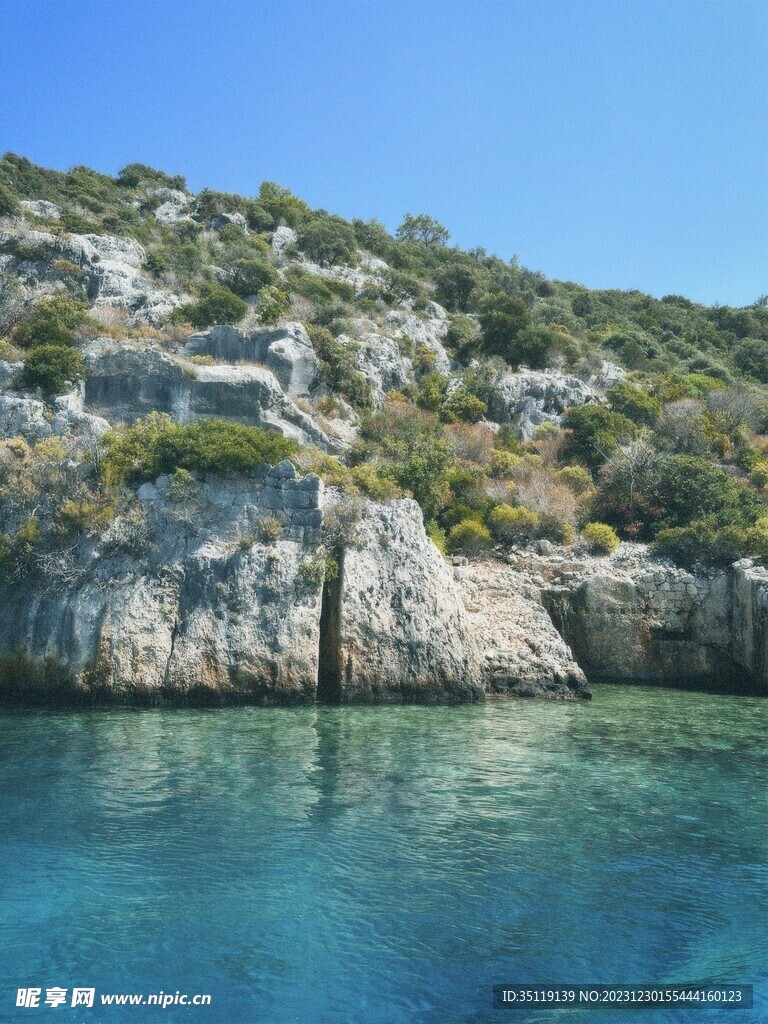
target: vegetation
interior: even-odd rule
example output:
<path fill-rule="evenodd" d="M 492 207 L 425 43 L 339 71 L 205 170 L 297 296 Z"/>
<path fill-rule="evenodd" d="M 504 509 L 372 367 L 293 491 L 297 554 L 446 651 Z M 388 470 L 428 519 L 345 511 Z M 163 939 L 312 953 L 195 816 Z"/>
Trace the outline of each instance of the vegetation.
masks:
<path fill-rule="evenodd" d="M 608 524 L 594 522 L 586 524 L 582 531 L 582 536 L 592 554 L 609 555 L 619 546 L 620 540 L 615 531 Z"/>
<path fill-rule="evenodd" d="M 140 483 L 180 469 L 202 473 L 251 473 L 266 464 L 275 464 L 293 455 L 298 449 L 297 443 L 277 433 L 226 421 L 211 419 L 185 425 L 176 423 L 164 414 L 151 414 L 130 427 L 108 433 L 104 439 L 105 451 L 102 460 L 102 476 L 105 484 Z"/>
<path fill-rule="evenodd" d="M 44 398 L 49 398 L 62 394 L 71 386 L 84 379 L 86 370 L 85 362 L 81 354 L 75 349 L 64 345 L 42 344 L 34 347 L 25 358 L 21 375 L 22 386 L 33 390 L 39 388 Z"/>
<path fill-rule="evenodd" d="M 180 307 L 179 318 L 187 321 L 197 328 L 204 328 L 216 324 L 235 324 L 244 317 L 248 309 L 247 304 L 229 289 L 220 285 L 212 284 L 203 285 L 200 297 L 196 302 Z"/>
<path fill-rule="evenodd" d="M 0 159 L 0 219 L 24 216 L 34 227 L 66 237 L 67 232 L 127 235 L 146 248 L 145 270 L 160 285 L 193 298 L 156 329 L 132 327 L 128 315 L 116 326 L 88 319 L 87 264 L 57 259 L 26 238 L 4 242 L 4 255 L 41 263 L 43 277 L 61 290 L 34 303 L 6 288 L 0 296 L 0 358 L 24 362 L 19 383 L 51 398 L 86 372 L 78 346 L 97 330 L 142 343 L 177 345 L 187 330 L 222 323 L 272 324 L 288 318 L 306 323 L 327 393 L 313 399 L 316 413 L 360 420 L 360 433 L 347 462 L 297 448 L 276 434 L 211 421 L 183 427 L 156 416 L 108 436 L 100 466 L 106 483 L 136 483 L 161 473 L 244 472 L 291 455 L 335 484 L 379 500 L 410 494 L 421 504 L 430 535 L 441 548 L 477 555 L 494 543 L 571 542 L 577 532 L 594 552 L 608 551 L 620 539 L 650 542 L 665 556 L 722 563 L 735 556 L 768 558 L 764 545 L 768 490 L 768 297 L 745 308 L 701 306 L 675 294 L 656 299 L 637 291 L 589 290 L 572 282 L 558 281 L 477 248 L 468 252 L 450 244 L 449 229 L 427 213 L 407 214 L 393 235 L 379 221 L 348 220 L 310 207 L 288 189 L 267 180 L 249 197 L 209 190 L 190 196 L 184 178 L 134 162 L 112 177 L 79 166 L 62 173 L 42 168 L 13 153 Z M 522 442 L 509 423 L 491 431 L 484 420 L 496 414 L 499 376 L 522 366 L 599 376 L 606 358 L 628 374 L 607 390 L 606 401 L 567 409 L 559 427 L 541 427 L 532 441 Z M 358 364 L 360 340 L 374 332 L 393 337 L 413 368 L 380 403 Z M 430 348 L 390 329 L 392 311 L 421 316 L 433 299 L 451 313 L 444 344 L 456 363 L 449 371 Z M 63 534 L 98 519 L 101 497 L 90 493 L 69 496 L 76 504 L 45 519 Z M 24 520 L 16 519 L 5 543 L 19 566 L 33 546 L 31 525 L 13 548 L 25 520 L 36 518 L 32 504 Z M 185 194 L 185 218 L 163 225 L 153 216 L 170 189 Z M 371 254 L 388 265 L 370 274 L 364 261 L 353 285 L 327 268 L 356 265 Z M 46 200 L 60 209 L 60 219 L 24 213 L 23 200 Z M 270 233 L 283 226 L 296 231 L 296 244 L 277 256 Z M 20 462 L 38 474 L 43 472 L 29 452 Z"/>

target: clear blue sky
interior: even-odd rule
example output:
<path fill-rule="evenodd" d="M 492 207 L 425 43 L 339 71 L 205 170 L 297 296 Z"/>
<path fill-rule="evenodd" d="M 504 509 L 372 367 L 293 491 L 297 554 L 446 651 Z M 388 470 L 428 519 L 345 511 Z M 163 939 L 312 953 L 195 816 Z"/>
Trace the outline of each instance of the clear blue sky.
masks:
<path fill-rule="evenodd" d="M 377 217 L 394 230 L 405 211 L 430 213 L 448 226 L 454 242 L 468 248 L 478 245 L 556 277 L 596 287 L 639 288 L 659 296 L 673 291 L 707 303 L 747 304 L 768 290 L 768 6 L 765 0 L 615 0 L 468 0 L 217 0 L 0 0 L 1 83 L 0 146 L 57 169 L 83 163 L 110 174 L 134 160 L 186 175 L 191 188 L 211 187 L 253 195 L 262 179 L 277 180 L 312 204 L 346 216 Z"/>

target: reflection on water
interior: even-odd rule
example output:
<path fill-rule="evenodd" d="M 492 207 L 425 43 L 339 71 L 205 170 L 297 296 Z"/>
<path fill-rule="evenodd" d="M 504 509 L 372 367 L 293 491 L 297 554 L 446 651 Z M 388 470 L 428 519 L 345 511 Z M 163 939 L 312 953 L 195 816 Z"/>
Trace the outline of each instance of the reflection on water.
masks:
<path fill-rule="evenodd" d="M 765 701 L 659 690 L 599 687 L 591 704 L 574 706 L 516 701 L 461 708 L 311 708 L 6 714 L 0 721 L 0 865 L 0 1020 L 15 1020 L 33 1011 L 13 1007 L 18 986 L 91 985 L 104 992 L 211 992 L 212 1008 L 163 1010 L 162 1020 L 258 1024 L 381 1024 L 496 1021 L 504 1014 L 491 1009 L 491 986 L 504 982 L 761 982 L 755 1011 L 738 1014 L 743 1024 L 762 1021 L 768 1009 L 765 927 L 766 888 Z M 689 1017 L 682 1011 L 605 1011 L 599 1021 L 671 1022 Z M 155 1022 L 159 1011 L 110 1008 L 88 1020 Z M 586 1021 L 584 1014 L 536 1011 L 515 1021 Z M 56 1008 L 57 1021 L 80 1021 L 84 1011 Z M 704 1010 L 696 1021 L 721 1019 Z"/>

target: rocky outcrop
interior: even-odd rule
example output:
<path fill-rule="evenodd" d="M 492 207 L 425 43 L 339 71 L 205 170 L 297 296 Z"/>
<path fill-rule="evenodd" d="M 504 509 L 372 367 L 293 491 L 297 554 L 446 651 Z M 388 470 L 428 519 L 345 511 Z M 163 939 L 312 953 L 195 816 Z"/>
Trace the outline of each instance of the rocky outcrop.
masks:
<path fill-rule="evenodd" d="M 153 214 L 158 223 L 165 226 L 192 219 L 189 215 L 191 203 L 190 197 L 182 191 L 169 188 L 162 187 L 153 190 L 151 196 L 159 205 L 154 209 Z"/>
<path fill-rule="evenodd" d="M 729 570 L 702 569 L 693 573 L 662 560 L 655 559 L 639 546 L 629 546 L 613 558 L 587 558 L 580 560 L 539 559 L 541 600 L 590 681 L 650 683 L 705 689 L 726 689 L 737 692 L 768 692 L 767 632 L 768 628 L 768 572 L 741 562 Z"/>
<path fill-rule="evenodd" d="M 372 700 L 431 702 L 449 700 L 479 700 L 484 692 L 477 647 L 459 592 L 452 582 L 450 570 L 424 532 L 421 511 L 414 501 L 403 500 L 384 506 L 369 505 L 367 514 L 360 525 L 359 542 L 344 551 L 339 622 L 340 637 L 339 668 L 342 699 L 355 702 Z"/>
<path fill-rule="evenodd" d="M 586 698 L 590 696 L 585 675 L 540 602 L 540 591 L 511 566 L 498 561 L 469 564 L 465 558 L 454 558 L 454 575 L 463 592 L 472 630 L 482 655 L 485 687 L 489 693 L 561 699 Z"/>
<path fill-rule="evenodd" d="M 517 373 L 504 375 L 497 385 L 497 391 L 491 403 L 489 416 L 498 423 L 514 423 L 519 437 L 527 441 L 533 439 L 536 427 L 543 423 L 559 424 L 563 413 L 567 408 L 603 400 L 593 388 L 578 377 L 565 375 L 557 371 L 523 370 Z"/>
<path fill-rule="evenodd" d="M 185 351 L 190 355 L 205 355 L 229 363 L 250 361 L 264 364 L 273 372 L 283 390 L 289 395 L 303 397 L 309 395 L 318 378 L 319 368 L 318 360 L 306 330 L 301 323 L 291 322 L 275 327 L 246 332 L 232 326 L 216 326 L 207 331 L 192 335 L 185 344 Z"/>
<path fill-rule="evenodd" d="M 143 247 L 132 238 L 99 235 L 57 234 L 32 230 L 15 229 L 0 231 L 0 272 L 16 278 L 30 296 L 53 288 L 62 275 L 61 261 L 71 265 L 72 273 L 78 274 L 92 307 L 111 307 L 125 309 L 131 312 L 136 323 L 156 323 L 180 304 L 178 297 L 154 284 L 141 270 L 147 256 Z"/>
<path fill-rule="evenodd" d="M 110 424 L 102 418 L 85 413 L 76 406 L 62 405 L 53 411 L 40 400 L 12 395 L 0 394 L 0 438 L 20 436 L 30 441 L 35 441 L 54 436 L 79 436 L 97 439 L 110 429 Z"/>
<path fill-rule="evenodd" d="M 213 479 L 179 495 L 169 477 L 140 487 L 137 504 L 115 520 L 99 539 L 81 544 L 66 578 L 37 577 L 0 585 L 4 614 L 0 623 L 0 681 L 5 699 L 141 702 L 209 702 L 298 703 L 318 699 L 336 702 L 471 700 L 481 696 L 479 663 L 464 611 L 448 569 L 424 533 L 418 508 L 408 500 L 385 507 L 365 504 L 352 546 L 338 551 L 342 569 L 333 594 L 317 573 L 324 504 L 322 482 L 315 476 L 297 478 L 291 463 L 282 463 L 249 479 Z"/>
<path fill-rule="evenodd" d="M 88 368 L 85 391 L 86 409 L 111 419 L 131 422 L 154 411 L 167 413 L 175 420 L 185 423 L 208 417 L 224 419 L 277 430 L 303 444 L 315 445 L 330 451 L 338 450 L 339 443 L 327 435 L 285 395 L 273 373 L 267 368 L 254 365 L 198 365 L 156 349 L 137 349 L 121 347 L 102 339 L 86 348 L 86 357 Z"/>

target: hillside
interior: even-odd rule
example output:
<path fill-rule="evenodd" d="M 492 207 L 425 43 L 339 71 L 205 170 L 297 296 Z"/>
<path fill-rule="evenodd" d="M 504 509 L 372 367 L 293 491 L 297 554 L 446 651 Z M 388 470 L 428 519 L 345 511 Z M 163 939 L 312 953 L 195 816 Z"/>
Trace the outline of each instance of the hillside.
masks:
<path fill-rule="evenodd" d="M 115 486 L 139 483 L 158 471 L 248 470 L 247 437 L 233 425 L 281 432 L 296 464 L 351 494 L 383 501 L 411 495 L 420 503 L 430 535 L 444 551 L 476 555 L 495 546 L 551 543 L 605 552 L 623 540 L 650 542 L 677 561 L 721 564 L 768 555 L 768 306 L 764 298 L 747 308 L 703 307 L 673 294 L 658 300 L 639 292 L 597 291 L 555 280 L 484 252 L 451 247 L 448 231 L 428 215 L 406 215 L 394 238 L 376 221 L 345 220 L 309 206 L 282 187 L 266 181 L 252 199 L 208 190 L 191 195 L 183 179 L 134 163 L 112 178 L 80 166 L 62 174 L 8 153 L 0 163 L 0 422 L 4 436 L 25 438 L 33 447 L 19 455 L 19 441 L 4 441 L 1 519 L 5 571 L 17 572 L 27 532 L 52 554 L 75 535 L 59 526 L 63 510 L 51 493 L 41 502 L 41 462 L 96 459 L 100 475 L 85 474 L 66 502 L 78 502 L 77 530 L 101 530 L 115 501 Z M 194 423 L 218 419 L 209 448 L 205 453 Z"/>

